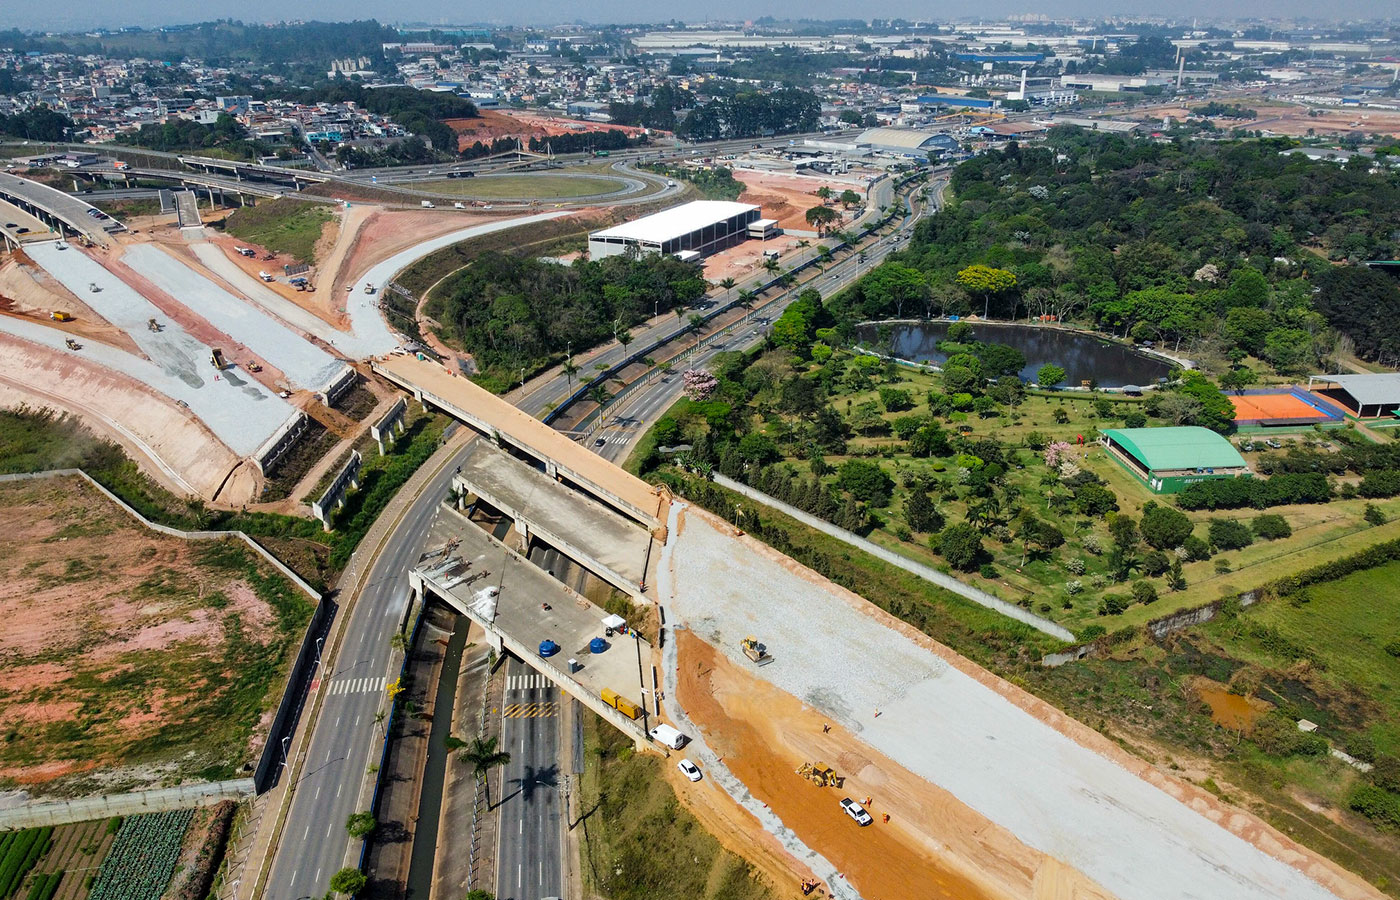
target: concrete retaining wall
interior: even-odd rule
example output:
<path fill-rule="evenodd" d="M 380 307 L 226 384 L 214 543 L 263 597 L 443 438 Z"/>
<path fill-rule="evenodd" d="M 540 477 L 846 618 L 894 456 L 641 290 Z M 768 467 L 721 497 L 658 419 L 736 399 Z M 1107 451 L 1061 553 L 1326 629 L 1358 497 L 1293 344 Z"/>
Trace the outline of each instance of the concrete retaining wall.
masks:
<path fill-rule="evenodd" d="M 358 380 L 359 374 L 353 367 L 345 366 L 318 394 L 325 405 L 330 406 L 352 389 Z"/>
<path fill-rule="evenodd" d="M 307 429 L 309 420 L 305 413 L 298 411 L 291 416 L 265 443 L 254 452 L 253 461 L 261 473 L 265 475 L 272 471 L 291 448 Z"/>
<path fill-rule="evenodd" d="M 326 531 L 332 530 L 331 517 L 334 510 L 344 505 L 344 493 L 358 486 L 362 460 L 359 451 L 352 451 L 350 457 L 320 499 L 311 503 L 311 511 L 322 523 Z"/>

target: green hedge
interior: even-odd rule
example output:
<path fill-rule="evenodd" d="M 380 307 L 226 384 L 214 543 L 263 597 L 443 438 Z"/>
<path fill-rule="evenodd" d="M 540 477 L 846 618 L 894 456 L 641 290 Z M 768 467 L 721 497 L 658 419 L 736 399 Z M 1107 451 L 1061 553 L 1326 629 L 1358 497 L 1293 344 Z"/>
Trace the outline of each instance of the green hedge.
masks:
<path fill-rule="evenodd" d="M 1338 580 L 1355 572 L 1377 567 L 1400 558 L 1400 540 L 1393 540 L 1378 544 L 1361 551 L 1267 583 L 1258 588 L 1261 594 L 1276 597 L 1286 597 L 1310 585 Z"/>
<path fill-rule="evenodd" d="M 52 832 L 52 827 L 24 829 L 4 845 L 4 855 L 0 859 L 0 898 L 9 897 L 17 891 L 25 877 L 38 861 L 39 857 L 48 849 Z"/>

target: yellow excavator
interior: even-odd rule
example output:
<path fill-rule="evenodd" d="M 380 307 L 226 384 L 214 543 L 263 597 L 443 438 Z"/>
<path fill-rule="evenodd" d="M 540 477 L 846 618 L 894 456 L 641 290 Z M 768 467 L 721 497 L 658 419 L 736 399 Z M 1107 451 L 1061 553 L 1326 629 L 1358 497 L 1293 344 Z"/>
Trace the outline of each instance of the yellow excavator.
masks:
<path fill-rule="evenodd" d="M 748 636 L 741 640 L 741 647 L 743 654 L 758 666 L 763 666 L 772 662 L 774 658 L 767 651 L 766 646 L 762 644 L 753 636 Z"/>
<path fill-rule="evenodd" d="M 838 776 L 831 767 L 819 761 L 814 763 L 804 762 L 796 773 L 802 777 L 821 787 L 842 787 L 844 783 L 844 776 Z"/>

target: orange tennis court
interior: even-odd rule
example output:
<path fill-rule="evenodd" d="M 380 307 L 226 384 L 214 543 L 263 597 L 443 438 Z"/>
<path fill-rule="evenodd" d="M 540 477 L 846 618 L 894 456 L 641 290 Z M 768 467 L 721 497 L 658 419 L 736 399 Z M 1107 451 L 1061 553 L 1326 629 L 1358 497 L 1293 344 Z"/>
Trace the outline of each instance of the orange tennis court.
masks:
<path fill-rule="evenodd" d="M 1234 422 L 1238 425 L 1279 425 L 1302 424 L 1340 420 L 1343 413 L 1327 401 L 1300 389 L 1284 392 L 1271 392 L 1249 393 L 1228 396 L 1235 409 Z"/>

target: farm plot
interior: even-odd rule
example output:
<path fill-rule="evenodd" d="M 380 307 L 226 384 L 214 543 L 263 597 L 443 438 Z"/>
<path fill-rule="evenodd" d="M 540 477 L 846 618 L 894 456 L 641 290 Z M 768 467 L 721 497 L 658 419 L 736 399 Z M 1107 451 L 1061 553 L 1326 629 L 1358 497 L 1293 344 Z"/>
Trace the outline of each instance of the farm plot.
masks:
<path fill-rule="evenodd" d="M 53 829 L 46 827 L 4 833 L 0 838 L 0 898 L 7 898 L 15 894 L 27 875 L 49 848 Z"/>
<path fill-rule="evenodd" d="M 27 891 L 14 895 L 25 900 L 85 900 L 94 881 L 99 867 L 112 845 L 122 820 L 117 817 L 58 826 L 53 831 L 50 848 L 35 866 L 27 883 Z"/>
<path fill-rule="evenodd" d="M 179 855 L 184 835 L 193 815 L 193 809 L 131 816 L 123 822 L 110 852 L 100 869 L 88 900 L 159 900 L 171 878 Z"/>

